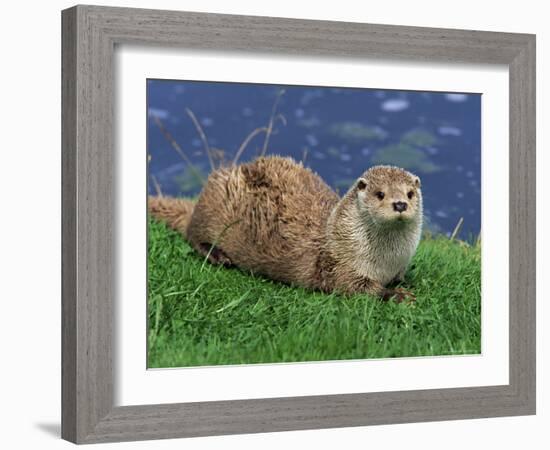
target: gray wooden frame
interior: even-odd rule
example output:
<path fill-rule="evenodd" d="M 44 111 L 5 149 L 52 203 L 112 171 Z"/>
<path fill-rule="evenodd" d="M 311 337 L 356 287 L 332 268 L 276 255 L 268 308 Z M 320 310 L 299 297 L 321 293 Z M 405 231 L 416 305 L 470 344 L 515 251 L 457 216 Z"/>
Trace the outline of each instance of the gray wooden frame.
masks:
<path fill-rule="evenodd" d="M 246 433 L 534 414 L 535 410 L 535 35 L 256 17 L 88 6 L 76 6 L 62 12 L 62 210 L 62 438 L 78 443 L 85 443 Z M 298 54 L 337 58 L 364 58 L 369 57 L 423 61 L 504 64 L 509 67 L 510 95 L 510 232 L 509 324 L 510 376 L 509 385 L 390 392 L 113 407 L 113 375 L 112 360 L 114 282 L 113 239 L 114 195 L 113 165 L 115 148 L 113 142 L 113 54 L 115 45 L 125 43 L 276 54 Z"/>

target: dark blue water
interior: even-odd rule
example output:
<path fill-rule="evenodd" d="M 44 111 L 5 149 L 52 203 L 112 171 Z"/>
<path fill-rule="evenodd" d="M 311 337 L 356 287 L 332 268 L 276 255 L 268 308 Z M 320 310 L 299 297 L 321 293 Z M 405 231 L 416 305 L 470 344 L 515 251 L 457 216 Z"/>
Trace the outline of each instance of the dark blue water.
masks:
<path fill-rule="evenodd" d="M 481 109 L 481 94 L 421 92 L 369 89 L 281 86 L 249 84 L 148 80 L 147 86 L 149 175 L 148 186 L 150 195 L 156 192 L 155 181 L 164 195 L 185 196 L 195 195 L 201 190 L 201 178 L 205 178 L 211 169 L 202 140 L 186 109 L 192 111 L 203 129 L 217 165 L 223 161 L 230 162 L 245 138 L 256 128 L 268 126 L 278 96 L 274 131 L 269 140 L 267 153 L 290 156 L 303 161 L 336 190 L 343 193 L 362 172 L 373 164 L 390 164 L 403 167 L 421 176 L 427 227 L 436 233 L 451 233 L 461 216 L 465 220 L 459 237 L 466 239 L 477 236 L 480 231 Z M 239 162 L 244 162 L 256 157 L 263 149 L 265 134 L 259 133 L 248 145 Z M 192 167 L 177 153 L 159 127 L 159 122 L 169 132 L 192 163 Z"/>

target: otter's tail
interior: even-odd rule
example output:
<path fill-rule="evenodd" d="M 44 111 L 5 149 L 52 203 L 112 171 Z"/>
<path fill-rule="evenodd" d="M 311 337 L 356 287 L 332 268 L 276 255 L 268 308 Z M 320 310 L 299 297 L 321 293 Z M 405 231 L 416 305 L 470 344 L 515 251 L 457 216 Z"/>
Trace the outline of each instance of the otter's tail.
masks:
<path fill-rule="evenodd" d="M 148 201 L 148 209 L 151 216 L 166 223 L 171 228 L 182 233 L 185 238 L 187 234 L 187 230 L 195 205 L 191 200 L 157 196 L 149 196 Z"/>

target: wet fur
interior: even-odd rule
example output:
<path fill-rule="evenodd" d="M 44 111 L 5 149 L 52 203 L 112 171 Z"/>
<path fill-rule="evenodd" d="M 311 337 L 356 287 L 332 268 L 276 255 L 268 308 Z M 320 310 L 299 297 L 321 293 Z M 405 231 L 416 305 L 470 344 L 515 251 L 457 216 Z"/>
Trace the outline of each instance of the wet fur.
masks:
<path fill-rule="evenodd" d="M 403 294 L 398 290 L 389 290 L 384 287 L 391 281 L 401 279 L 418 244 L 422 222 L 422 200 L 417 177 L 401 169 L 382 166 L 370 169 L 360 178 L 366 185 L 355 183 L 342 199 L 316 174 L 290 158 L 266 157 L 238 166 L 218 169 L 212 172 L 196 204 L 188 200 L 160 197 L 149 197 L 149 210 L 152 216 L 164 221 L 184 235 L 196 251 L 209 258 L 210 262 L 230 265 L 283 282 L 329 292 L 355 293 L 364 292 L 385 297 Z M 411 204 L 408 219 L 402 223 L 377 217 L 379 205 L 374 202 L 369 206 L 371 191 L 383 184 L 389 193 L 396 186 L 391 198 L 406 195 L 406 190 L 413 186 L 417 197 Z"/>

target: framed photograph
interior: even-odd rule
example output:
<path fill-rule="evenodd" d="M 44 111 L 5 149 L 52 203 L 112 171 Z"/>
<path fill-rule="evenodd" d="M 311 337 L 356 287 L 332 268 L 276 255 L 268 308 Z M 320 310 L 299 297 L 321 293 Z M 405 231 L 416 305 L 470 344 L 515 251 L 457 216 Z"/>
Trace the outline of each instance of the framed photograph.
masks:
<path fill-rule="evenodd" d="M 535 39 L 534 35 L 87 6 L 76 6 L 62 12 L 62 158 L 63 164 L 62 437 L 77 444 L 535 414 Z"/>

